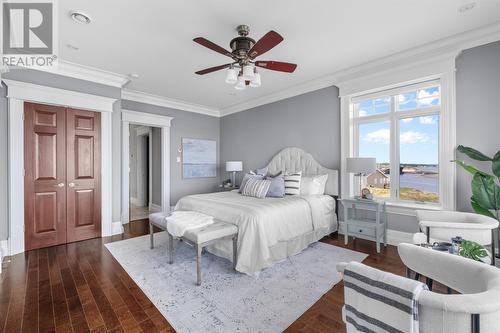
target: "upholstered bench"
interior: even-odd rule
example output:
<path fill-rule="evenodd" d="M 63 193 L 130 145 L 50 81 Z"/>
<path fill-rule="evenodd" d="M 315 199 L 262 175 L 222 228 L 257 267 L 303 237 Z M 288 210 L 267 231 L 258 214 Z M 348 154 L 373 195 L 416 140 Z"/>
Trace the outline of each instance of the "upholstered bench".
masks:
<path fill-rule="evenodd" d="M 238 228 L 234 225 L 216 220 L 213 224 L 197 229 L 189 230 L 185 232 L 184 236 L 180 237 L 180 239 L 195 247 L 197 255 L 197 285 L 201 285 L 201 259 L 203 248 L 216 242 L 227 239 L 232 239 L 233 243 L 233 269 L 236 265 L 237 257 L 237 246 Z M 167 232 L 169 239 L 169 263 L 172 264 L 174 259 L 174 237 Z"/>
<path fill-rule="evenodd" d="M 154 247 L 154 238 L 153 227 L 155 226 L 164 231 L 167 231 L 167 223 L 166 218 L 171 214 L 169 213 L 162 212 L 158 212 L 149 215 L 149 219 L 150 239 L 150 248 L 153 249 Z"/>

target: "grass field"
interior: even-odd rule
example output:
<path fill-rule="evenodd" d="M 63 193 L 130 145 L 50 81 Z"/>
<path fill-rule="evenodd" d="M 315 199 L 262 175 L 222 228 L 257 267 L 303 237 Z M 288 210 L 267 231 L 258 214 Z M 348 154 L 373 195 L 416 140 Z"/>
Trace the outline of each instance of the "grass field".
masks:
<path fill-rule="evenodd" d="M 400 198 L 403 200 L 408 200 L 413 201 L 435 203 L 439 203 L 439 196 L 435 193 L 424 192 L 416 189 L 404 187 L 400 189 Z M 385 198 L 390 198 L 390 189 L 386 189 L 371 187 L 370 190 L 374 197 Z"/>

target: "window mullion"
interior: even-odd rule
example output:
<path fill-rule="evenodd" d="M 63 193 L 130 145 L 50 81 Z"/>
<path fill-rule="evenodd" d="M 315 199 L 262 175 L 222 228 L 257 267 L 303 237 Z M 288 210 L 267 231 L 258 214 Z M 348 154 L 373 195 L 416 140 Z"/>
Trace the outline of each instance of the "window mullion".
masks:
<path fill-rule="evenodd" d="M 398 117 L 396 109 L 396 100 L 397 96 L 391 96 L 391 121 L 390 128 L 391 126 L 390 155 L 390 184 L 391 200 L 399 200 L 399 126 Z"/>

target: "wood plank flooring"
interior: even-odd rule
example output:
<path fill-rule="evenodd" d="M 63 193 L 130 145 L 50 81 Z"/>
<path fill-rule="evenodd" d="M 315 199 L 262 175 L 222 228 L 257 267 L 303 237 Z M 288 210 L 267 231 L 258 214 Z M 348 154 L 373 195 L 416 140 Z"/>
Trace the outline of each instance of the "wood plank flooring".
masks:
<path fill-rule="evenodd" d="M 124 235 L 90 240 L 32 251 L 12 257 L 10 261 L 3 264 L 3 272 L 0 276 L 0 331 L 9 332 L 175 332 L 168 322 L 127 274 L 104 246 L 105 243 L 138 236 L 148 233 L 147 220 L 133 222 L 127 225 Z M 285 332 L 344 332 L 345 328 L 341 318 L 341 308 L 343 304 L 343 284 L 338 283 L 288 328 Z M 405 270 L 398 256 L 396 248 L 391 246 L 382 249 L 381 254 L 376 254 L 374 242 L 357 239 L 344 246 L 342 236 L 335 235 L 322 239 L 323 242 L 370 254 L 363 263 L 404 276 Z"/>

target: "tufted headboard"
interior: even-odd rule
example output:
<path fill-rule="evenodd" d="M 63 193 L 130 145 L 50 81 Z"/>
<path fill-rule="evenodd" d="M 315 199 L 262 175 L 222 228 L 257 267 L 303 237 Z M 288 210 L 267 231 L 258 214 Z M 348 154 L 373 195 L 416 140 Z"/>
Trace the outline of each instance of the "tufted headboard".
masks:
<path fill-rule="evenodd" d="M 325 193 L 329 195 L 337 196 L 339 192 L 338 179 L 338 171 L 336 170 L 326 168 L 320 165 L 312 156 L 312 155 L 299 148 L 294 147 L 290 147 L 284 149 L 274 156 L 268 165 L 268 173 L 275 174 L 281 171 L 288 172 L 297 172 L 302 171 L 302 175 L 315 175 L 328 174 L 328 178 L 325 190 Z"/>

